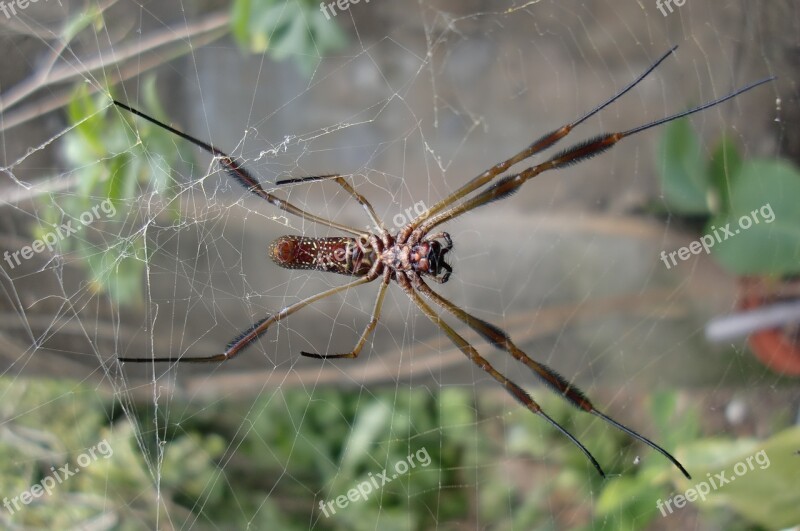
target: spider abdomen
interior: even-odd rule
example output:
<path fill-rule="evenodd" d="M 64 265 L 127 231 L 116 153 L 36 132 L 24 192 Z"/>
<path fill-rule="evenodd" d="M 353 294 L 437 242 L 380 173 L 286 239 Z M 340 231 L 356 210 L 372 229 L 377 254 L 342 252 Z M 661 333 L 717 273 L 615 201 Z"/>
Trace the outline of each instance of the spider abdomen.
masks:
<path fill-rule="evenodd" d="M 324 271 L 353 276 L 362 276 L 368 273 L 372 265 L 374 257 L 370 249 L 365 253 L 355 238 L 343 237 L 334 237 L 320 238 L 286 235 L 278 238 L 270 244 L 268 252 L 271 259 L 279 266 L 289 269 L 302 269 Z"/>

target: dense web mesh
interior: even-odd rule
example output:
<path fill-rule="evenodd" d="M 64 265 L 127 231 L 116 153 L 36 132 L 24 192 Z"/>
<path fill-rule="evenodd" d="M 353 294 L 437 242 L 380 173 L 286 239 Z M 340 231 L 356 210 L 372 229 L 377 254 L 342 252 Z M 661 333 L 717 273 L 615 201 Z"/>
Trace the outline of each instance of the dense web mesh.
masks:
<path fill-rule="evenodd" d="M 449 342 L 396 285 L 390 286 L 377 327 L 357 360 L 320 361 L 301 357 L 299 352 L 336 353 L 352 349 L 370 317 L 379 282 L 321 300 L 277 324 L 234 359 L 220 364 L 119 364 L 116 359 L 215 355 L 248 326 L 297 301 L 348 281 L 344 276 L 279 268 L 267 259 L 268 243 L 283 234 L 323 237 L 341 233 L 284 212 L 242 189 L 208 153 L 111 105 L 110 95 L 242 160 L 267 190 L 314 214 L 368 232 L 374 225 L 351 196 L 331 181 L 274 186 L 282 178 L 340 173 L 370 202 L 391 233 L 490 166 L 514 154 L 535 139 L 577 118 L 628 83 L 675 43 L 678 50 L 631 92 L 572 133 L 559 149 L 604 132 L 625 130 L 720 96 L 751 81 L 776 73 L 780 80 L 691 118 L 700 157 L 708 159 L 724 132 L 745 158 L 792 154 L 792 100 L 798 87 L 785 50 L 796 50 L 797 9 L 788 2 L 608 2 L 554 1 L 308 3 L 298 0 L 198 7 L 191 3 L 41 2 L 24 7 L 17 0 L 0 19 L 4 52 L 0 108 L 2 281 L 3 431 L 10 460 L 5 494 L 12 498 L 49 475 L 49 461 L 81 468 L 49 495 L 2 515 L 5 522 L 59 521 L 66 525 L 224 528 L 226 521 L 253 528 L 388 529 L 655 527 L 665 524 L 656 502 L 692 486 L 660 455 L 563 403 L 522 366 L 448 315 L 448 322 L 585 444 L 612 478 L 604 483 L 571 443 L 523 408 Z M 702 480 L 709 465 L 691 443 L 715 435 L 750 456 L 762 441 L 797 421 L 797 385 L 753 360 L 743 341 L 711 346 L 703 336 L 707 320 L 736 309 L 737 281 L 705 252 L 666 269 L 659 256 L 696 240 L 703 222 L 675 211 L 661 189 L 660 128 L 625 140 L 606 153 L 561 171 L 543 174 L 514 194 L 443 225 L 454 239 L 451 280 L 433 289 L 462 308 L 505 330 L 519 347 L 581 388 L 601 410 L 667 448 Z M 701 503 L 663 517 L 701 528 L 707 506 Z M 733 496 L 728 508 L 768 528 L 770 522 Z M 749 472 L 781 486 L 776 453 L 771 468 Z M 34 391 L 43 376 L 56 387 Z M 100 457 L 77 461 L 91 447 Z"/>

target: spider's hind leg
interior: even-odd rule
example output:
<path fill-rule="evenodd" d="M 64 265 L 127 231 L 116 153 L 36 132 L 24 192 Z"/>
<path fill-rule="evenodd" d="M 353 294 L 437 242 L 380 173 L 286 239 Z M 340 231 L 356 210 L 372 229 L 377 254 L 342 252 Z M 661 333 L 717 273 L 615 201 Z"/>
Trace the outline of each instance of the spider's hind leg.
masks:
<path fill-rule="evenodd" d="M 374 332 L 380 318 L 381 311 L 387 288 L 391 280 L 391 271 L 388 267 L 383 270 L 383 279 L 378 292 L 370 320 L 365 327 L 354 349 L 348 353 L 342 354 L 321 354 L 306 352 L 301 352 L 301 356 L 317 359 L 332 359 L 357 358 L 370 335 Z M 378 264 L 376 264 L 371 272 L 366 278 L 378 278 Z"/>

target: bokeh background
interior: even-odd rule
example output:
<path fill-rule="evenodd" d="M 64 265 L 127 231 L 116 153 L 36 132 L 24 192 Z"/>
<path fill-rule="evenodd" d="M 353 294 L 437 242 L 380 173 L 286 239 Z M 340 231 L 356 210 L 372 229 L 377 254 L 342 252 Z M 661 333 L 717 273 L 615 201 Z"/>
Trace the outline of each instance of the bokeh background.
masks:
<path fill-rule="evenodd" d="M 114 451 L 18 511 L 0 510 L 5 528 L 64 527 L 82 528 L 491 529 L 633 528 L 784 529 L 800 522 L 791 494 L 800 486 L 796 324 L 773 330 L 766 346 L 740 337 L 712 344 L 703 333 L 709 321 L 750 306 L 797 301 L 800 245 L 798 102 L 798 7 L 792 2 L 690 1 L 663 15 L 655 2 L 349 2 L 329 20 L 314 2 L 274 0 L 193 3 L 132 1 L 35 3 L 0 18 L 0 148 L 0 251 L 13 253 L 109 198 L 118 211 L 16 267 L 0 260 L 3 494 L 13 498 L 106 439 Z M 676 43 L 678 50 L 635 89 L 571 134 L 565 146 L 601 132 L 624 130 L 720 96 L 751 81 L 775 74 L 778 80 L 689 119 L 626 139 L 609 152 L 558 172 L 544 173 L 508 199 L 476 210 L 444 226 L 454 237 L 453 278 L 435 289 L 458 305 L 506 330 L 521 348 L 581 387 L 601 410 L 662 445 L 689 468 L 696 480 L 688 481 L 658 454 L 560 401 L 521 366 L 454 320 L 455 327 L 587 446 L 612 477 L 603 481 L 571 443 L 516 403 L 419 313 L 396 285 L 390 288 L 379 325 L 358 359 L 323 362 L 299 357 L 300 351 L 333 352 L 350 350 L 370 316 L 377 284 L 321 301 L 282 322 L 236 359 L 214 365 L 119 364 L 115 358 L 214 355 L 250 323 L 346 278 L 278 268 L 265 257 L 268 243 L 280 234 L 330 235 L 327 229 L 287 216 L 230 181 L 206 153 L 110 106 L 109 94 L 243 159 L 269 190 L 282 178 L 342 172 L 391 227 L 419 203 L 430 206 L 473 176 L 610 97 Z M 659 256 L 696 240 L 716 224 L 769 201 L 777 219 L 667 270 Z M 363 229 L 368 223 L 364 211 L 333 183 L 280 187 L 274 192 L 314 213 Z M 432 460 L 328 518 L 318 506 L 423 448 Z M 663 517 L 657 504 L 763 450 L 771 462 Z"/>

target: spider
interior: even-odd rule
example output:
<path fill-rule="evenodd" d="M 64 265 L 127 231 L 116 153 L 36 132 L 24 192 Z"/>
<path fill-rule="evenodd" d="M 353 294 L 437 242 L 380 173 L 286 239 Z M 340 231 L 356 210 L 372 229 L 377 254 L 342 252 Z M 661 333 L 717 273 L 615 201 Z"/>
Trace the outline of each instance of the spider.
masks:
<path fill-rule="evenodd" d="M 563 150 L 541 163 L 509 175 L 501 175 L 514 165 L 552 146 L 565 137 L 575 128 L 628 92 L 678 48 L 673 46 L 634 80 L 610 98 L 574 121 L 546 134 L 512 157 L 491 167 L 456 190 L 393 234 L 388 231 L 368 200 L 358 193 L 343 176 L 336 174 L 280 180 L 275 185 L 333 180 L 361 205 L 377 231 L 368 233 L 316 216 L 266 191 L 243 164 L 215 147 L 167 125 L 115 99 L 114 104 L 194 144 L 214 156 L 227 174 L 250 192 L 283 210 L 304 219 L 347 233 L 350 237 L 313 238 L 300 236 L 281 236 L 269 246 L 269 256 L 279 266 L 292 269 L 312 269 L 356 277 L 351 282 L 327 290 L 290 305 L 256 322 L 230 342 L 221 354 L 204 357 L 118 358 L 122 362 L 221 362 L 233 358 L 276 323 L 315 302 L 335 294 L 381 279 L 371 316 L 353 350 L 339 354 L 321 354 L 301 352 L 302 356 L 319 359 L 357 358 L 378 323 L 387 288 L 393 279 L 420 310 L 473 362 L 498 382 L 527 409 L 543 418 L 576 445 L 602 477 L 607 477 L 599 463 L 581 442 L 542 410 L 525 390 L 495 369 L 469 342 L 456 332 L 422 296 L 475 331 L 492 346 L 506 352 L 525 365 L 550 388 L 579 409 L 592 414 L 662 454 L 687 478 L 692 478 L 683 465 L 662 447 L 599 411 L 580 389 L 549 367 L 536 361 L 520 350 L 503 330 L 468 313 L 431 289 L 425 280 L 445 284 L 453 271 L 444 258 L 454 245 L 448 232 L 432 232 L 436 227 L 476 208 L 511 196 L 527 181 L 545 171 L 558 169 L 586 160 L 607 150 L 624 138 L 715 106 L 774 79 L 769 77 L 745 86 L 727 95 L 688 110 L 621 132 L 602 134 Z M 470 198 L 466 196 L 485 187 Z"/>

